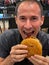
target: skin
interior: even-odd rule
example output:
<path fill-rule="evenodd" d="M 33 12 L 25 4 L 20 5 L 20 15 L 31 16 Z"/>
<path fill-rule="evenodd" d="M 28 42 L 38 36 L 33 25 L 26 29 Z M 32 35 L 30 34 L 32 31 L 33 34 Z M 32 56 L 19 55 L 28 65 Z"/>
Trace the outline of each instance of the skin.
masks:
<path fill-rule="evenodd" d="M 37 3 L 33 3 L 33 4 L 28 2 L 25 2 L 21 3 L 21 4 L 18 9 L 17 16 L 15 16 L 16 23 L 18 27 L 20 33 L 23 39 L 24 39 L 31 36 L 35 36 L 36 37 L 39 31 L 42 24 L 43 24 L 44 18 L 45 17 L 41 16 L 41 14 L 39 6 L 38 7 Z M 10 54 L 7 58 L 3 59 L 5 58 L 0 58 L 0 65 L 12 65 L 16 62 L 21 62 L 23 59 L 24 61 L 24 59 L 27 55 L 28 51 L 24 49 L 28 48 L 27 47 L 27 46 L 19 44 L 17 45 L 16 45 L 11 48 Z M 48 65 L 49 63 L 49 59 L 48 59 L 45 57 L 37 55 L 33 55 L 35 56 L 30 56 L 32 57 L 28 58 L 29 61 L 35 65 Z"/>
<path fill-rule="evenodd" d="M 17 15 L 15 18 L 16 19 L 16 23 L 20 32 L 23 39 L 24 39 L 31 36 L 35 36 L 36 37 L 38 32 L 39 32 L 41 24 L 42 26 L 44 19 L 43 15 L 41 18 L 40 10 L 39 6 L 35 3 L 33 4 L 25 2 L 26 3 L 22 3 L 19 7 Z"/>

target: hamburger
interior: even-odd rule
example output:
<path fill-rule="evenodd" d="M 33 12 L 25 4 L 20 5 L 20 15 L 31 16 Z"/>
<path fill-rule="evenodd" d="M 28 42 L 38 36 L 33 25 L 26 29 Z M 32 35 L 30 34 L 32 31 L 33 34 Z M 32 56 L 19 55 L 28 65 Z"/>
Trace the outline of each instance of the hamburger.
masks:
<path fill-rule="evenodd" d="M 33 55 L 37 54 L 38 55 L 42 55 L 42 46 L 40 42 L 37 38 L 33 38 L 32 37 L 24 39 L 21 43 L 23 45 L 27 45 L 28 54 L 27 57 L 33 56 Z"/>

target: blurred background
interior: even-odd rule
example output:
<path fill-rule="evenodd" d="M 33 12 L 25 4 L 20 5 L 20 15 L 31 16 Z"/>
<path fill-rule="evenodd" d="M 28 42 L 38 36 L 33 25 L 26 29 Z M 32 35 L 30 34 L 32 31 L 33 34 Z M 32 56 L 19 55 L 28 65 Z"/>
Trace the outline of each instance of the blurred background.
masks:
<path fill-rule="evenodd" d="M 20 1 L 23 1 L 21 0 L 0 0 L 0 34 L 6 30 L 9 29 L 17 28 L 17 24 L 16 26 L 14 15 L 15 17 L 15 8 L 16 4 Z M 41 3 L 44 11 L 43 16 L 44 14 L 45 18 L 43 26 L 42 25 L 41 30 L 45 31 L 45 32 L 49 33 L 49 0 L 36 0 L 39 1 Z"/>

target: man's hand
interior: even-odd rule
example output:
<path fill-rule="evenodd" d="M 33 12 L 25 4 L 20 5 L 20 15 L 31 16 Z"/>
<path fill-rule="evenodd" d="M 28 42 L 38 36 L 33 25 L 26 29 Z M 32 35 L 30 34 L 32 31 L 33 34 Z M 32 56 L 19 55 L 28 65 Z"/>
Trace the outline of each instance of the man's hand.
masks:
<path fill-rule="evenodd" d="M 28 47 L 24 45 L 19 44 L 21 45 L 16 45 L 11 48 L 10 55 L 14 61 L 15 62 L 19 62 L 23 60 L 24 60 L 24 59 L 27 55 L 28 51 L 26 50 L 24 50 Z"/>
<path fill-rule="evenodd" d="M 28 58 L 34 65 L 49 65 L 49 59 L 46 57 L 41 56 L 37 55 L 33 55 L 35 56 L 30 56 L 32 57 Z"/>

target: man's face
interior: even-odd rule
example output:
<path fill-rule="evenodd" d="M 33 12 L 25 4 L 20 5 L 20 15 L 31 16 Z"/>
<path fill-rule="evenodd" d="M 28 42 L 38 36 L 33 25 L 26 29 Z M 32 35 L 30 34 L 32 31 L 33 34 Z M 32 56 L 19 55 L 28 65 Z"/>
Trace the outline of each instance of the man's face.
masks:
<path fill-rule="evenodd" d="M 36 37 L 38 32 L 39 32 L 40 27 L 43 23 L 43 21 L 44 17 L 41 17 L 39 5 L 38 7 L 37 3 L 34 3 L 24 2 L 22 3 L 21 4 L 18 9 L 17 16 L 15 17 L 17 26 L 18 26 L 19 31 L 23 39 L 31 36 L 35 36 Z"/>

